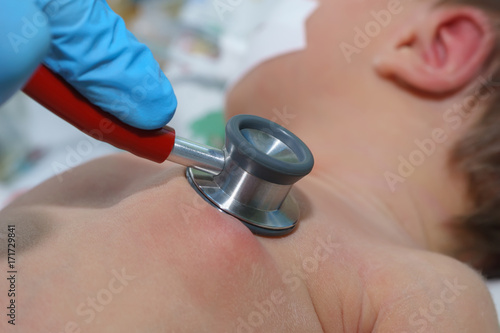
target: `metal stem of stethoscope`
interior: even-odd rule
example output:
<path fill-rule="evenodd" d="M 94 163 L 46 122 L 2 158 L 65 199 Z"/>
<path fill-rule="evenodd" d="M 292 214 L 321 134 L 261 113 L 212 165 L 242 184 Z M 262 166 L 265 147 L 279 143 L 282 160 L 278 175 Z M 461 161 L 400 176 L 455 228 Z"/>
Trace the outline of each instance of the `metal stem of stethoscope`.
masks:
<path fill-rule="evenodd" d="M 167 160 L 179 164 L 189 167 L 192 167 L 205 172 L 215 175 L 219 174 L 223 170 L 225 162 L 225 156 L 223 150 L 218 149 L 188 140 L 182 137 L 176 136 L 173 148 Z"/>

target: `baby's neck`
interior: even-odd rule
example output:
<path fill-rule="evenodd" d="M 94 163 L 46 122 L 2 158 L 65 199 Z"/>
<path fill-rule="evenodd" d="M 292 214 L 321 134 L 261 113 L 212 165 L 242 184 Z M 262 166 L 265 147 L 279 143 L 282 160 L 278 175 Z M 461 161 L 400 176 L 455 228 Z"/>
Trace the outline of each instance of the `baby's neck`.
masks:
<path fill-rule="evenodd" d="M 339 215 L 339 205 L 344 213 L 349 211 L 364 224 L 378 230 L 384 239 L 388 239 L 394 245 L 439 251 L 435 243 L 436 239 L 429 237 L 428 223 L 424 220 L 430 218 L 422 211 L 426 209 L 428 214 L 430 209 L 423 207 L 421 202 L 409 192 L 402 192 L 393 195 L 389 198 L 378 193 L 371 187 L 369 181 L 361 182 L 361 178 L 351 179 L 345 175 L 341 177 L 319 171 L 309 177 L 307 182 L 323 188 L 323 191 L 316 192 L 315 195 L 327 196 L 332 203 L 329 215 L 334 217 Z"/>

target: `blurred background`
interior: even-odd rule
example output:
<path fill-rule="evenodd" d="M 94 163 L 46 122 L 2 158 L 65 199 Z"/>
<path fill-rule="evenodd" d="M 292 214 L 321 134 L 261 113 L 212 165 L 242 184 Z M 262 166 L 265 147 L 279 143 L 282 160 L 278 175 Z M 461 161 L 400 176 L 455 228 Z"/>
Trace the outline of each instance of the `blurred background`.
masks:
<path fill-rule="evenodd" d="M 178 135 L 218 147 L 223 145 L 225 120 L 223 115 L 226 86 L 245 53 L 250 35 L 256 30 L 274 5 L 273 0 L 108 0 L 109 5 L 124 19 L 128 27 L 140 41 L 148 45 L 174 87 L 179 103 L 175 117 L 169 125 L 175 128 Z M 77 165 L 100 156 L 117 152 L 115 148 L 86 136 L 20 92 L 0 108 L 0 209 L 19 195 L 48 178 L 58 176 L 61 181 L 71 173 L 64 173 Z"/>

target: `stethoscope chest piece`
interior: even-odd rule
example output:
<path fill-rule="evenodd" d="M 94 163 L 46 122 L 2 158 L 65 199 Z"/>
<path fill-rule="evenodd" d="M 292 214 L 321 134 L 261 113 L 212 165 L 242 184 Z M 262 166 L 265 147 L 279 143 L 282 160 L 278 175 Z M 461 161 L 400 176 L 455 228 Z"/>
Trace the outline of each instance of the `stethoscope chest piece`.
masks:
<path fill-rule="evenodd" d="M 223 149 L 224 157 L 224 165 L 221 172 L 217 174 L 192 168 L 187 169 L 186 174 L 190 183 L 197 191 L 205 199 L 220 210 L 237 218 L 256 234 L 267 236 L 282 236 L 294 231 L 300 216 L 299 205 L 294 195 L 293 184 L 306 175 L 311 171 L 314 163 L 312 154 L 306 145 L 292 133 L 278 124 L 259 117 L 246 115 L 239 115 L 230 119 L 226 127 L 226 141 Z"/>

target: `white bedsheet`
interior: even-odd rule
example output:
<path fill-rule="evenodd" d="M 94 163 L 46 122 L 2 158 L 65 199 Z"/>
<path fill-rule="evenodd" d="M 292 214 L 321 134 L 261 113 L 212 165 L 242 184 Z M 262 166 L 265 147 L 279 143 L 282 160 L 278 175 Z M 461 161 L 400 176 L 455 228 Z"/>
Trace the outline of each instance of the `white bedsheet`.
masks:
<path fill-rule="evenodd" d="M 497 314 L 500 313 L 500 280 L 496 280 L 492 281 L 488 281 L 487 285 L 491 293 L 497 310 Z"/>

